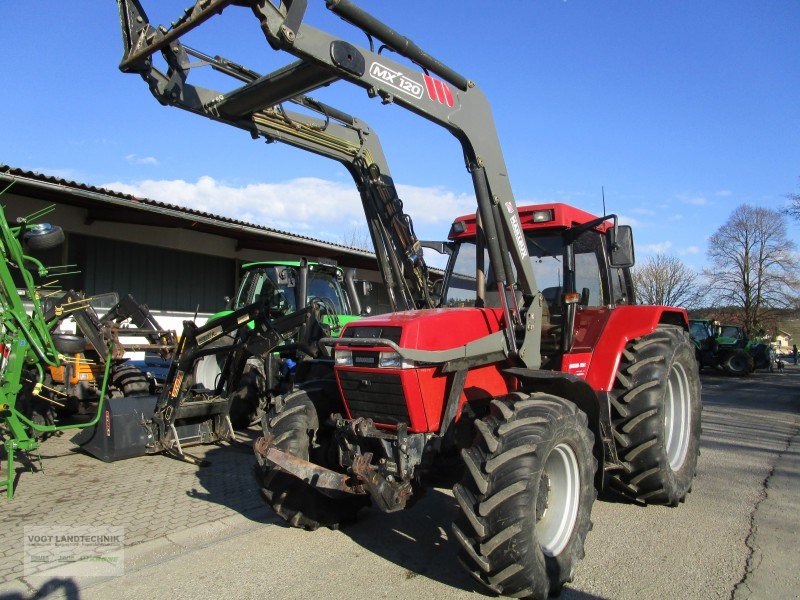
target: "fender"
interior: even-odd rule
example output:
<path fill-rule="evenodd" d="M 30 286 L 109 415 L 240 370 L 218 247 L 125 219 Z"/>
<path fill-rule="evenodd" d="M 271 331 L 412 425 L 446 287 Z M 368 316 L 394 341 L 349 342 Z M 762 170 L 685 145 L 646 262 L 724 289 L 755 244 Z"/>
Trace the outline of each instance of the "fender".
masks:
<path fill-rule="evenodd" d="M 590 365 L 586 377 L 587 383 L 597 392 L 612 391 L 621 356 L 626 344 L 632 340 L 651 333 L 661 324 L 669 324 L 681 326 L 688 331 L 688 317 L 686 309 L 660 306 L 619 306 L 610 311 L 610 315 L 605 327 L 593 351 Z"/>
<path fill-rule="evenodd" d="M 602 400 L 586 381 L 579 376 L 558 371 L 535 370 L 524 368 L 511 368 L 503 370 L 504 373 L 516 378 L 520 384 L 521 390 L 529 393 L 542 392 L 563 398 L 572 402 L 587 415 L 588 425 L 594 436 L 594 454 L 599 463 L 595 480 L 598 490 L 602 488 L 604 469 L 605 464 L 612 462 L 615 455 L 610 422 L 606 422 L 609 412 L 607 407 L 601 408 L 603 402 L 607 403 L 607 399 Z"/>

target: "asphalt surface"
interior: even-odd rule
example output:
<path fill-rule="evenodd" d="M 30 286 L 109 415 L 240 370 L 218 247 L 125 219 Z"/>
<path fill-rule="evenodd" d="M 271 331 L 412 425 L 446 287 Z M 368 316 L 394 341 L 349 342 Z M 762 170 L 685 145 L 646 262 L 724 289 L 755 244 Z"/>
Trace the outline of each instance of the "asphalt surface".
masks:
<path fill-rule="evenodd" d="M 702 448 L 694 487 L 685 504 L 675 508 L 641 506 L 602 499 L 593 506 L 594 528 L 587 539 L 586 556 L 576 571 L 574 582 L 561 594 L 566 600 L 604 598 L 680 598 L 685 599 L 800 598 L 800 370 L 790 366 L 784 374 L 760 374 L 741 380 L 704 375 Z M 342 531 L 306 532 L 286 527 L 266 509 L 229 526 L 198 528 L 180 536 L 154 540 L 126 552 L 126 575 L 104 581 L 33 577 L 6 589 L 6 597 L 22 599 L 48 597 L 121 600 L 166 596 L 173 599 L 207 597 L 256 598 L 357 598 L 482 597 L 485 593 L 461 570 L 449 526 L 457 511 L 450 490 L 433 489 L 411 510 L 394 514 L 366 511 L 358 523 Z"/>

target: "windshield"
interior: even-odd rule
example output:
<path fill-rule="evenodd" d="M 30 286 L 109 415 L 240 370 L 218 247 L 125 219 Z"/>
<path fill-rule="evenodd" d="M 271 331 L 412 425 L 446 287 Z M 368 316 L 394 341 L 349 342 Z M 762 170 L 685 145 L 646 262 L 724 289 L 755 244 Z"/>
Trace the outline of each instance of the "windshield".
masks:
<path fill-rule="evenodd" d="M 278 290 L 268 275 L 266 269 L 253 269 L 246 272 L 238 293 L 234 308 L 238 309 L 263 299 L 269 304 Z M 292 294 L 292 303 L 294 302 Z"/>
<path fill-rule="evenodd" d="M 564 242 L 561 234 L 536 235 L 526 233 L 527 247 L 537 284 L 548 304 L 558 304 L 563 293 L 564 277 Z M 602 283 L 600 263 L 603 259 L 600 235 L 593 231 L 587 231 L 580 235 L 573 245 L 575 256 L 575 290 L 583 293 L 583 306 L 603 306 L 605 293 Z M 476 289 L 476 245 L 474 241 L 466 240 L 458 244 L 445 298 L 445 306 L 474 306 Z M 488 288 L 493 275 L 489 262 L 488 253 L 484 248 L 483 266 L 487 271 L 487 279 L 486 306 L 499 306 L 499 299 L 495 302 L 497 292 Z"/>
<path fill-rule="evenodd" d="M 699 341 L 705 340 L 711 336 L 708 325 L 703 322 L 690 322 L 690 333 L 691 337 Z"/>
<path fill-rule="evenodd" d="M 722 327 L 720 337 L 725 338 L 740 338 L 740 329 L 736 326 L 732 326 L 726 325 Z"/>
<path fill-rule="evenodd" d="M 287 308 L 286 312 L 292 312 L 296 310 L 295 294 L 296 276 L 295 270 L 288 267 L 292 272 L 291 277 L 285 277 L 285 281 L 276 286 L 272 278 L 276 276 L 276 271 L 274 267 L 248 270 L 244 277 L 236 303 L 234 308 L 240 308 L 260 299 L 261 295 L 268 294 L 272 297 L 278 290 L 283 296 L 280 302 L 285 302 Z M 336 276 L 330 273 L 310 271 L 308 275 L 307 299 L 327 299 L 332 303 L 335 314 L 349 314 L 349 306 L 343 294 L 341 286 Z"/>

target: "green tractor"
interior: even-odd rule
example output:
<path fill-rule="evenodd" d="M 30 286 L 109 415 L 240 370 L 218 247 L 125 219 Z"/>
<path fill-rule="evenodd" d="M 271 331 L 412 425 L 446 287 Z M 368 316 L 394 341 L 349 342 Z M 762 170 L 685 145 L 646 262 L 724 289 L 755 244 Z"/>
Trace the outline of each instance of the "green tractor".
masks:
<path fill-rule="evenodd" d="M 763 343 L 763 335 L 760 340 L 748 338 L 744 330 L 741 326 L 730 324 L 720 324 L 718 330 L 717 341 L 722 348 L 742 348 L 746 350 L 753 360 L 753 370 L 762 369 L 768 369 L 771 365 L 771 359 L 768 344 Z"/>
<path fill-rule="evenodd" d="M 346 324 L 361 317 L 361 306 L 355 283 L 355 268 L 345 271 L 334 262 L 321 259 L 312 263 L 304 259 L 297 261 L 266 261 L 247 263 L 242 266 L 243 274 L 235 299 L 229 299 L 227 308 L 209 317 L 208 324 L 260 300 L 265 300 L 273 316 L 287 315 L 316 302 L 323 308 L 322 321 L 332 336 L 338 336 Z M 265 363 L 255 358 L 248 359 L 237 390 L 231 395 L 230 418 L 235 428 L 244 428 L 261 418 L 263 400 L 291 388 L 296 364 L 291 357 L 274 356 Z M 210 390 L 216 389 L 226 355 L 222 352 L 197 361 L 194 371 L 195 383 Z M 214 345 L 227 347 L 233 343 L 233 337 L 229 335 L 220 338 Z"/>
<path fill-rule="evenodd" d="M 766 368 L 770 367 L 770 360 L 769 349 L 765 344 L 749 340 L 742 328 L 736 325 L 722 324 L 712 319 L 690 319 L 691 337 L 696 349 L 697 360 L 700 368 L 709 367 L 723 370 L 728 375 L 740 377 L 748 375 L 756 369 Z"/>

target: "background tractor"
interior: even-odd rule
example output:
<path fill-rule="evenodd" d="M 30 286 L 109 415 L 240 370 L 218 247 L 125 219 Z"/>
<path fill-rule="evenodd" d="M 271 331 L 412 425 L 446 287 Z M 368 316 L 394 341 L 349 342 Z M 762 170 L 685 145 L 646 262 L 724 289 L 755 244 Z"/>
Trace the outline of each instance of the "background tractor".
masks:
<path fill-rule="evenodd" d="M 749 340 L 741 327 L 734 325 L 721 325 L 716 319 L 690 319 L 692 341 L 696 348 L 696 356 L 700 368 L 709 367 L 723 370 L 726 374 L 739 377 L 748 375 L 756 369 L 765 369 L 770 367 L 771 360 L 768 346 L 764 343 Z"/>
<path fill-rule="evenodd" d="M 330 335 L 339 335 L 344 325 L 361 317 L 361 306 L 354 279 L 356 270 L 350 268 L 346 273 L 331 261 L 265 261 L 243 264 L 241 283 L 228 308 L 209 317 L 208 322 L 214 322 L 236 310 L 257 302 L 263 297 L 276 305 L 275 315 L 285 316 L 316 302 L 320 306 L 323 323 Z M 234 428 L 244 428 L 258 421 L 269 398 L 291 388 L 296 368 L 295 358 L 277 356 L 265 361 L 259 357 L 248 357 L 239 383 L 231 396 L 230 417 Z M 194 372 L 195 382 L 206 389 L 216 389 L 227 354 L 222 351 L 215 355 L 205 357 L 197 361 Z M 233 344 L 233 334 L 217 339 L 213 347 L 223 348 Z"/>
<path fill-rule="evenodd" d="M 612 215 L 594 216 L 568 205 L 550 204 L 517 209 L 489 104 L 478 86 L 348 0 L 327 0 L 326 8 L 367 35 L 367 49 L 304 23 L 307 1 L 259 2 L 199 1 L 168 27 L 151 25 L 138 0 L 118 0 L 125 48 L 120 70 L 141 75 L 158 101 L 339 161 L 352 176 L 359 191 L 377 260 L 394 312 L 348 323 L 341 336 L 319 340 L 329 357 L 315 357 L 290 392 L 275 397 L 262 420 L 263 435 L 254 445 L 263 497 L 292 526 L 310 529 L 347 523 L 370 501 L 386 512 L 409 508 L 427 487 L 462 474 L 453 489 L 460 510 L 452 529 L 466 569 L 493 592 L 543 599 L 571 580 L 591 525 L 591 508 L 597 492 L 611 488 L 641 503 L 677 506 L 691 489 L 698 454 L 701 413 L 700 385 L 686 311 L 675 307 L 635 306 L 629 270 L 634 261 L 632 232 Z M 402 107 L 446 129 L 459 141 L 476 196 L 478 212 L 455 219 L 447 242 L 438 246 L 450 256 L 442 287 L 431 284 L 421 246 L 398 194 L 377 135 L 361 120 L 308 95 L 335 82 L 349 82 L 386 104 Z M 181 37 L 228 7 L 247 5 L 272 49 L 294 56 L 292 63 L 266 75 L 184 45 Z M 191 85 L 192 71 L 204 64 L 237 81 L 228 92 Z M 166 73 L 153 64 L 157 52 L 165 59 Z"/>

